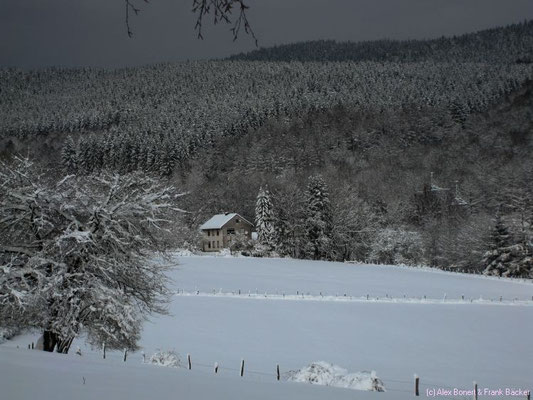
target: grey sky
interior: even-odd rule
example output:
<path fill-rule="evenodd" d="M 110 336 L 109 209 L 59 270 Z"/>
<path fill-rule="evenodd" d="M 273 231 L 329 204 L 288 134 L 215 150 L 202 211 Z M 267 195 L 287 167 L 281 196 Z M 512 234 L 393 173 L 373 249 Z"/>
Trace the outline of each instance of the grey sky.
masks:
<path fill-rule="evenodd" d="M 190 59 L 220 57 L 255 48 L 253 40 L 244 34 L 234 43 L 228 26 L 206 26 L 203 42 L 197 39 L 194 29 L 195 17 L 190 11 L 191 0 L 151 0 L 150 5 L 137 0 L 143 12 L 131 21 L 135 35 L 132 40 L 127 37 L 124 22 L 124 0 L 1 0 L 0 25 L 0 66 L 36 67 L 56 65 L 65 66 L 122 66 Z M 533 0 L 248 0 L 251 6 L 249 17 L 262 46 L 316 39 L 352 40 L 428 38 L 465 33 L 533 18 Z"/>

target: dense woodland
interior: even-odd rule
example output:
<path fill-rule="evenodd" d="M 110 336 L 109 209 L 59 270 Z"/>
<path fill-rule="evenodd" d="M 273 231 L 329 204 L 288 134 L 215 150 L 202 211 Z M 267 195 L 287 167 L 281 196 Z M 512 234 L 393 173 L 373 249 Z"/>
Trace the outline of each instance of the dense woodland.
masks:
<path fill-rule="evenodd" d="M 533 21 L 526 21 L 521 23 L 453 37 L 443 37 L 431 40 L 408 40 L 404 41 L 388 40 L 361 42 L 338 42 L 331 40 L 312 41 L 264 48 L 230 57 L 231 60 L 261 61 L 366 61 L 389 62 L 423 62 L 427 61 L 446 62 L 452 60 L 456 62 L 495 63 L 531 63 L 533 59 L 531 54 L 533 46 Z"/>
<path fill-rule="evenodd" d="M 126 174 L 141 170 L 190 193 L 181 200 L 188 213 L 173 235 L 177 245 L 197 243 L 197 227 L 213 213 L 225 211 L 239 212 L 258 223 L 261 244 L 237 243 L 239 249 L 254 255 L 277 254 L 303 258 L 418 264 L 531 278 L 533 166 L 532 154 L 533 114 L 533 21 L 458 37 L 425 41 L 348 43 L 316 42 L 259 50 L 230 60 L 189 62 L 116 70 L 78 69 L 0 70 L 0 151 L 5 159 L 16 153 L 29 154 L 60 174 L 92 175 L 106 170 Z"/>

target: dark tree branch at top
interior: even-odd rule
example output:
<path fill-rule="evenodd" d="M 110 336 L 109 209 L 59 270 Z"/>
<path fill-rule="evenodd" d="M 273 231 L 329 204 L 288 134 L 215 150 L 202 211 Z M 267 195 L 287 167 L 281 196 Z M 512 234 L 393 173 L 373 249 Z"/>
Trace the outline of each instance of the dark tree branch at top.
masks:
<path fill-rule="evenodd" d="M 135 15 L 138 15 L 141 10 L 135 6 L 135 5 L 132 0 L 124 0 L 125 2 L 125 22 L 127 30 L 127 33 L 130 38 L 134 35 L 130 27 L 129 19 L 130 13 L 130 11 L 134 12 Z M 150 2 L 147 0 L 143 0 L 146 3 Z"/>
<path fill-rule="evenodd" d="M 233 40 L 237 39 L 240 32 L 243 28 L 245 33 L 251 35 L 257 47 L 258 41 L 253 30 L 250 25 L 247 16 L 247 11 L 250 7 L 244 2 L 247 0 L 192 0 L 192 12 L 196 14 L 197 18 L 195 28 L 198 33 L 198 38 L 203 39 L 202 27 L 205 16 L 212 13 L 213 17 L 213 25 L 222 22 L 233 25 L 231 29 L 233 36 Z M 128 36 L 132 38 L 133 34 L 130 25 L 130 11 L 137 15 L 141 10 L 135 5 L 134 0 L 125 0 L 125 22 Z M 233 21 L 231 13 L 237 9 L 238 15 Z M 148 4 L 149 0 L 141 0 Z"/>

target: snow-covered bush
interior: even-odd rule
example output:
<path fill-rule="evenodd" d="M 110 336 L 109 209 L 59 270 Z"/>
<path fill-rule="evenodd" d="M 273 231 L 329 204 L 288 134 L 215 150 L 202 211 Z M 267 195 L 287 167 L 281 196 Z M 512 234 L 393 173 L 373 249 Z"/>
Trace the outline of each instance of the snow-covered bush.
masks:
<path fill-rule="evenodd" d="M 401 229 L 383 229 L 377 233 L 376 237 L 373 243 L 369 258 L 370 262 L 385 264 L 401 264 L 414 265 L 423 262 L 423 244 L 421 235 L 417 232 L 408 231 Z"/>
<path fill-rule="evenodd" d="M 173 350 L 167 351 L 159 351 L 155 353 L 149 358 L 148 363 L 155 365 L 166 367 L 171 367 L 176 368 L 181 367 L 181 359 L 178 353 Z"/>
<path fill-rule="evenodd" d="M 6 328 L 0 327 L 0 344 L 8 340 L 17 335 L 20 331 L 16 328 Z"/>
<path fill-rule="evenodd" d="M 349 372 L 341 367 L 322 361 L 312 363 L 308 366 L 299 370 L 286 373 L 284 377 L 287 381 L 296 382 L 309 383 L 318 385 L 331 386 L 351 389 L 355 390 L 376 391 L 381 392 L 385 391 L 384 384 L 376 375 L 374 371 L 370 372 L 366 371 L 354 373 L 347 373 Z"/>
<path fill-rule="evenodd" d="M 248 251 L 249 252 L 253 250 L 254 246 L 254 241 L 248 238 L 246 235 L 238 233 L 232 237 L 230 246 L 229 248 L 232 254 L 233 253 L 237 252 Z"/>

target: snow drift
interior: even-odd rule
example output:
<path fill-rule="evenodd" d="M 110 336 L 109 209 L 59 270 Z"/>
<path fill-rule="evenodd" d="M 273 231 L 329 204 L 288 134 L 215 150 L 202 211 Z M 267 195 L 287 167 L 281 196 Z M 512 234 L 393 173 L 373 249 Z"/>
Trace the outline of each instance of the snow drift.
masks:
<path fill-rule="evenodd" d="M 159 351 L 153 354 L 149 359 L 148 363 L 155 365 L 166 367 L 170 367 L 177 368 L 181 366 L 181 360 L 178 353 L 172 350 L 168 351 Z"/>
<path fill-rule="evenodd" d="M 286 381 L 309 383 L 318 385 L 331 386 L 356 390 L 373 391 L 384 392 L 385 388 L 383 383 L 376 375 L 375 371 L 370 372 L 366 371 L 348 374 L 348 371 L 340 367 L 323 361 L 312 363 L 306 367 L 296 371 L 290 371 L 285 375 Z"/>

